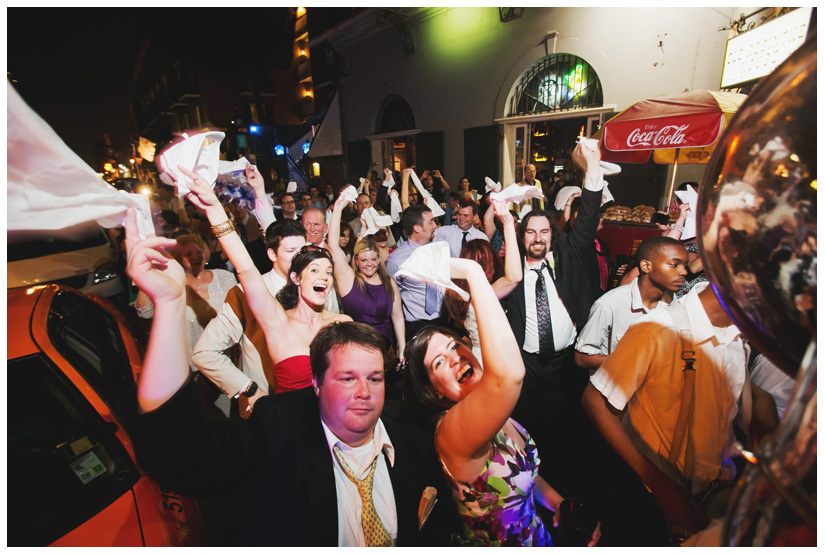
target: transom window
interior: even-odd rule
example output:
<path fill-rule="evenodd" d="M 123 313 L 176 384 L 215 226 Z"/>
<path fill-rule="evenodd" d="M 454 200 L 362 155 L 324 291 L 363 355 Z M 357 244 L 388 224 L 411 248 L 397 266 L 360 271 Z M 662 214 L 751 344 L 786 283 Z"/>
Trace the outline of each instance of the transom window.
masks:
<path fill-rule="evenodd" d="M 603 106 L 603 92 L 598 76 L 591 66 L 585 60 L 570 54 L 552 54 L 540 59 L 523 73 L 516 85 L 510 99 L 508 117 L 569 110 L 580 108 Z"/>

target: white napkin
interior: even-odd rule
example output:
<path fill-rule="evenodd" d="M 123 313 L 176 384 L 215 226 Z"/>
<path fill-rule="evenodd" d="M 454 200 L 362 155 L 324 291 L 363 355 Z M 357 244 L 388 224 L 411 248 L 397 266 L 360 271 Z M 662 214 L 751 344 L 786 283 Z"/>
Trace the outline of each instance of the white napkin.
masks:
<path fill-rule="evenodd" d="M 243 156 L 237 160 L 233 162 L 221 160 L 218 161 L 218 174 L 226 174 L 241 171 L 245 173 L 246 167 L 249 163 L 247 159 Z"/>
<path fill-rule="evenodd" d="M 494 182 L 490 177 L 485 177 L 486 186 L 485 188 L 485 192 L 497 192 L 501 191 L 502 186 L 500 182 Z"/>
<path fill-rule="evenodd" d="M 377 233 L 381 227 L 387 227 L 393 224 L 392 218 L 389 216 L 379 214 L 375 208 L 371 207 L 362 212 L 362 216 L 367 224 L 367 229 L 364 233 L 365 236 L 371 235 Z"/>
<path fill-rule="evenodd" d="M 613 163 L 604 161 L 600 161 L 600 165 L 604 176 L 617 174 L 621 172 L 621 167 Z M 587 148 L 592 151 L 598 150 L 599 146 L 598 140 L 584 137 L 579 137 L 579 143 L 585 148 Z"/>
<path fill-rule="evenodd" d="M 602 189 L 602 198 L 601 203 L 602 205 L 606 203 L 607 202 L 615 200 L 607 185 L 604 185 Z"/>
<path fill-rule="evenodd" d="M 385 186 L 389 189 L 393 189 L 391 188 L 396 184 L 392 175 L 389 175 L 381 184 Z"/>
<path fill-rule="evenodd" d="M 398 195 L 396 191 L 396 194 L 390 194 L 390 198 L 391 218 L 394 223 L 398 223 L 400 221 L 403 210 L 402 206 L 400 202 Z"/>
<path fill-rule="evenodd" d="M 453 290 L 466 302 L 470 297 L 467 292 L 455 285 L 450 278 L 450 253 L 449 244 L 444 241 L 437 241 L 417 248 L 401 266 L 394 276 L 402 276 L 436 285 L 442 293 L 445 288 Z"/>
<path fill-rule="evenodd" d="M 413 169 L 410 174 L 412 180 L 427 207 L 431 210 L 433 219 L 434 218 L 444 215 L 444 212 L 438 203 L 432 196 L 432 195 L 423 185 Z"/>
<path fill-rule="evenodd" d="M 289 181 L 291 182 L 288 182 L 287 187 L 285 192 L 289 193 L 293 193 L 297 191 L 297 183 L 293 181 Z"/>
<path fill-rule="evenodd" d="M 685 191 L 676 191 L 675 194 L 683 203 L 688 202 L 690 209 L 684 223 L 684 229 L 679 240 L 687 240 L 696 237 L 696 214 L 698 202 L 698 193 L 692 186 L 688 185 Z"/>
<path fill-rule="evenodd" d="M 345 200 L 349 202 L 356 202 L 358 194 L 354 186 L 349 185 L 341 191 L 340 195 Z"/>
<path fill-rule="evenodd" d="M 359 194 L 363 193 L 364 188 L 364 184 L 366 181 L 366 179 L 364 178 L 359 178 L 359 182 L 360 182 L 357 192 Z"/>
<path fill-rule="evenodd" d="M 148 199 L 142 195 L 118 191 L 106 182 L 64 143 L 51 127 L 26 104 L 11 85 L 7 82 L 7 230 L 58 230 L 93 220 L 103 227 L 123 226 L 127 207 L 134 207 L 138 214 L 137 223 L 141 238 L 154 231 Z"/>
<path fill-rule="evenodd" d="M 490 198 L 494 200 L 519 203 L 526 199 L 535 198 L 545 198 L 540 188 L 536 186 L 520 186 L 519 184 L 513 183 L 505 189 L 499 192 L 491 193 Z"/>
<path fill-rule="evenodd" d="M 581 193 L 582 191 L 581 187 L 575 186 L 566 186 L 558 191 L 555 201 L 555 208 L 562 211 L 570 198 L 574 193 Z"/>
<path fill-rule="evenodd" d="M 177 180 L 177 190 L 178 196 L 183 196 L 189 192 L 188 184 L 190 179 L 177 171 L 179 165 L 190 170 L 205 179 L 210 186 L 214 185 L 218 174 L 219 160 L 219 147 L 225 136 L 222 132 L 209 131 L 190 136 L 183 134 L 184 140 L 176 143 L 166 148 L 157 159 L 157 163 L 160 173 L 160 179 L 168 185 L 175 186 L 174 176 Z"/>

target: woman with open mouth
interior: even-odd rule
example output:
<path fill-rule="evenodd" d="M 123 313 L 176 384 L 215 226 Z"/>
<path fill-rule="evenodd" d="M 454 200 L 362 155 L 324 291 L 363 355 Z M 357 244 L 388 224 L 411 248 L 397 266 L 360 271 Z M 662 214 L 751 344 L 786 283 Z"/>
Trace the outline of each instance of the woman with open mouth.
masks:
<path fill-rule="evenodd" d="M 335 263 L 334 274 L 343 312 L 351 317 L 355 321 L 365 323 L 373 327 L 385 338 L 388 348 L 394 348 L 396 353 L 402 354 L 405 346 L 405 327 L 401 300 L 397 285 L 388 273 L 382 260 L 379 245 L 370 237 L 359 238 L 353 248 L 351 266 L 347 265 L 347 257 L 345 252 L 339 245 L 339 231 L 342 212 L 347 202 L 340 195 L 334 205 L 329 228 L 328 243 Z M 367 229 L 366 223 L 362 223 L 362 232 Z"/>
<path fill-rule="evenodd" d="M 525 429 L 509 417 L 519 397 L 525 372 L 518 345 L 496 295 L 482 267 L 473 260 L 452 257 L 450 261 L 451 279 L 466 279 L 477 320 L 483 366 L 462 338 L 449 329 L 433 326 L 422 329 L 407 345 L 405 355 L 405 413 L 416 414 L 409 406 L 417 404 L 419 418 L 426 412 L 435 424 L 435 445 L 461 521 L 461 544 L 495 546 L 552 546 L 552 539 L 536 509 L 537 502 L 555 513 L 563 498 L 537 474 L 540 461 L 536 446 Z"/>
<path fill-rule="evenodd" d="M 311 245 L 304 246 L 292 260 L 287 283 L 277 295 L 277 300 L 271 296 L 262 277 L 210 186 L 202 177 L 180 166 L 179 170 L 190 179 L 188 199 L 205 212 L 213 231 L 236 271 L 250 309 L 265 336 L 268 350 L 274 364 L 275 394 L 311 386 L 311 370 L 309 360 L 309 345 L 321 327 L 337 321 L 352 321 L 349 316 L 334 313 L 324 309 L 325 297 L 334 284 L 332 259 L 328 250 Z M 252 404 L 258 398 L 253 390 L 249 400 Z"/>

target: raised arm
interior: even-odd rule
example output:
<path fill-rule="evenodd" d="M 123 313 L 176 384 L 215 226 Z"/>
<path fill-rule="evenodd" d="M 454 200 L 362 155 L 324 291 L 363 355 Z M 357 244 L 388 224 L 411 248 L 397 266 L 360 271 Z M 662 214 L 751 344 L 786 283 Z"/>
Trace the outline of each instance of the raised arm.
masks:
<path fill-rule="evenodd" d="M 328 227 L 327 244 L 333 257 L 334 267 L 334 276 L 336 285 L 336 289 L 341 297 L 347 295 L 350 291 L 353 285 L 355 277 L 354 272 L 347 262 L 346 255 L 340 246 L 340 227 L 342 211 L 347 202 L 340 193 L 334 204 L 331 219 Z"/>
<path fill-rule="evenodd" d="M 492 239 L 496 229 L 494 219 L 495 221 L 495 210 L 492 203 L 493 203 L 492 198 L 490 204 L 490 205 L 484 215 L 483 220 L 484 231 L 488 238 L 488 239 Z"/>
<path fill-rule="evenodd" d="M 450 190 L 450 186 L 442 176 L 440 170 L 434 170 L 433 174 L 434 178 L 440 180 L 441 192 L 444 193 Z"/>
<path fill-rule="evenodd" d="M 404 350 L 406 345 L 405 332 L 405 322 L 403 314 L 403 306 L 398 287 L 394 279 L 390 278 L 390 282 L 393 293 L 393 302 L 391 318 L 397 343 L 397 351 L 399 359 L 404 363 Z"/>
<path fill-rule="evenodd" d="M 481 472 L 489 452 L 489 443 L 507 421 L 518 399 L 525 372 L 518 346 L 503 310 L 481 267 L 475 261 L 451 258 L 451 278 L 467 279 L 473 307 L 476 313 L 483 364 L 483 373 L 477 387 L 448 411 L 440 425 L 437 437 L 437 448 L 445 464 L 456 478 L 463 480 L 472 480 Z"/>
<path fill-rule="evenodd" d="M 237 233 L 231 232 L 218 237 L 219 243 L 235 269 L 246 296 L 251 311 L 269 337 L 272 330 L 284 324 L 287 318 L 283 308 L 270 293 L 262 277 Z M 179 171 L 194 181 L 189 184 L 190 191 L 188 199 L 204 210 L 211 225 L 216 226 L 228 221 L 227 216 L 210 186 L 203 178 L 179 165 Z"/>
<path fill-rule="evenodd" d="M 255 204 L 255 208 L 253 212 L 264 235 L 270 224 L 275 222 L 273 207 L 265 191 L 264 180 L 254 165 L 248 164 L 245 171 L 247 181 L 254 191 L 256 200 Z"/>
<path fill-rule="evenodd" d="M 503 201 L 491 201 L 491 208 L 502 223 L 505 243 L 504 275 L 492 284 L 495 293 L 498 299 L 502 299 L 512 292 L 523 277 L 523 269 L 513 217 L 508 208 L 508 203 Z"/>
<path fill-rule="evenodd" d="M 401 205 L 404 210 L 409 207 L 409 186 L 410 174 L 412 170 L 411 168 L 404 168 L 402 171 L 401 198 Z"/>
<path fill-rule="evenodd" d="M 157 408 L 169 399 L 185 382 L 189 374 L 189 360 L 186 335 L 186 319 L 185 314 L 186 302 L 184 269 L 164 250 L 175 246 L 175 240 L 151 235 L 141 241 L 138 234 L 135 210 L 130 207 L 127 211 L 126 226 L 127 273 L 137 285 L 154 303 L 155 315 L 138 385 L 138 403 L 141 411 L 148 412 Z"/>

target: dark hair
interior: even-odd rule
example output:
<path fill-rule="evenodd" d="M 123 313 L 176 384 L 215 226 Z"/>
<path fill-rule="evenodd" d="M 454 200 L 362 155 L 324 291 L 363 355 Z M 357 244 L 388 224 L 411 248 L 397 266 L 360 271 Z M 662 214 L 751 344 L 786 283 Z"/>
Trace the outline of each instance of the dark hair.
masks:
<path fill-rule="evenodd" d="M 451 191 L 447 194 L 449 198 L 456 201 L 460 201 L 462 197 L 455 191 Z"/>
<path fill-rule="evenodd" d="M 267 248 L 272 250 L 277 253 L 278 248 L 282 239 L 291 236 L 300 236 L 306 239 L 306 231 L 301 223 L 297 220 L 281 220 L 272 223 L 268 227 L 265 236 L 265 243 Z"/>
<path fill-rule="evenodd" d="M 551 242 L 548 246 L 548 251 L 552 251 L 559 234 L 558 220 L 545 210 L 532 210 L 526 214 L 520 222 L 518 230 L 519 248 L 521 256 L 525 256 L 526 252 L 524 245 L 524 237 L 529 220 L 535 217 L 544 217 L 548 219 L 550 225 L 551 235 Z"/>
<path fill-rule="evenodd" d="M 388 241 L 389 237 L 388 233 L 386 229 L 380 229 L 374 234 L 373 239 L 376 243 L 379 242 Z"/>
<path fill-rule="evenodd" d="M 473 260 L 479 263 L 484 271 L 488 281 L 492 283 L 503 275 L 501 258 L 493 249 L 488 240 L 482 239 L 474 239 L 465 243 L 461 249 L 460 258 Z M 448 289 L 445 293 L 445 304 L 451 316 L 459 323 L 463 323 L 471 301 L 464 301 L 458 294 Z M 455 279 L 454 283 L 469 294 L 469 286 L 465 279 Z"/>
<path fill-rule="evenodd" d="M 459 210 L 468 207 L 472 207 L 473 215 L 477 215 L 479 210 L 478 205 L 473 201 L 469 199 L 464 199 L 459 202 Z"/>
<path fill-rule="evenodd" d="M 634 255 L 634 266 L 639 267 L 640 261 L 645 260 L 653 261 L 659 250 L 667 246 L 685 247 L 680 241 L 673 238 L 664 236 L 657 235 L 646 238 L 640 243 Z"/>
<path fill-rule="evenodd" d="M 293 193 L 283 192 L 281 192 L 278 197 L 279 201 L 279 203 L 282 203 L 284 198 L 288 196 L 295 200 Z"/>
<path fill-rule="evenodd" d="M 402 410 L 406 416 L 415 420 L 422 425 L 431 425 L 436 417 L 453 406 L 455 402 L 445 397 L 440 397 L 432 385 L 424 361 L 430 339 L 437 333 L 451 338 L 469 347 L 462 337 L 452 330 L 438 326 L 426 326 L 411 340 L 407 342 L 404 352 L 404 388 L 402 396 Z"/>
<path fill-rule="evenodd" d="M 348 321 L 331 323 L 324 327 L 318 332 L 310 343 L 309 350 L 310 363 L 313 377 L 317 385 L 323 385 L 325 374 L 329 367 L 329 354 L 334 348 L 349 345 L 356 345 L 367 350 L 375 350 L 382 354 L 384 371 L 386 370 L 390 362 L 387 355 L 388 351 L 385 340 L 373 327 L 363 323 Z"/>
<path fill-rule="evenodd" d="M 315 260 L 325 258 L 333 264 L 331 258 L 326 250 L 306 250 L 302 248 L 294 257 L 291 262 L 287 282 L 277 294 L 276 298 L 281 304 L 285 310 L 289 310 L 297 306 L 299 298 L 298 287 L 291 278 L 293 273 L 300 277 L 301 274 L 308 265 Z"/>
<path fill-rule="evenodd" d="M 349 236 L 347 244 L 343 247 L 341 247 L 343 251 L 351 257 L 353 252 L 355 243 L 357 238 L 355 233 L 352 228 L 348 223 L 341 221 L 339 229 L 339 238 L 344 236 L 344 231 L 349 231 Z"/>
<path fill-rule="evenodd" d="M 423 213 L 431 213 L 430 208 L 422 204 L 414 204 L 416 205 L 411 205 L 402 212 L 401 222 L 403 234 L 408 238 L 411 237 L 414 232 L 414 226 L 416 225 L 423 226 Z"/>

